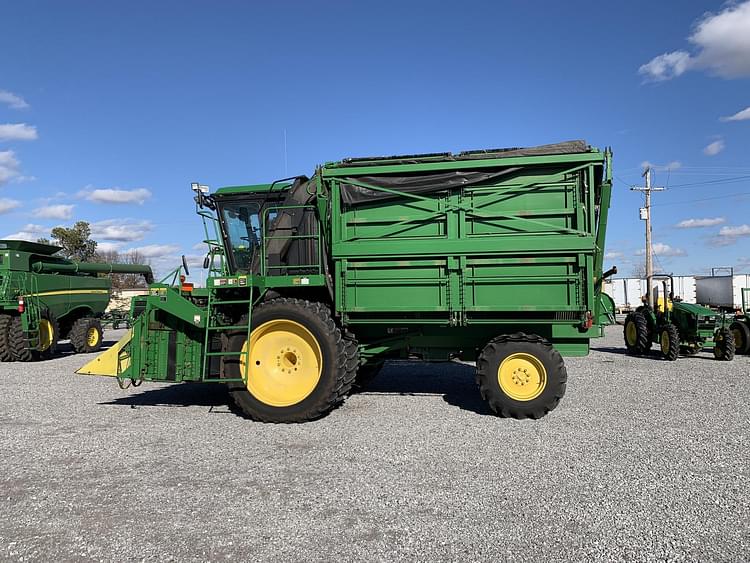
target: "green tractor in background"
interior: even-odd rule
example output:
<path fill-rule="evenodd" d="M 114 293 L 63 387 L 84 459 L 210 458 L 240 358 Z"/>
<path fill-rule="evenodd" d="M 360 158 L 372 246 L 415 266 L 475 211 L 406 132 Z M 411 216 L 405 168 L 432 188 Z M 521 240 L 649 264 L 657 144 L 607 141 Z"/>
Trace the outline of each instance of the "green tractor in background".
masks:
<path fill-rule="evenodd" d="M 658 343 L 663 358 L 670 361 L 676 360 L 680 354 L 687 355 L 694 355 L 706 348 L 712 347 L 715 359 L 726 361 L 733 360 L 735 353 L 735 338 L 731 329 L 725 326 L 725 316 L 703 306 L 683 302 L 673 296 L 673 281 L 671 275 L 661 274 L 652 277 L 662 280 L 663 296 L 656 295 L 654 310 L 646 303 L 627 316 L 624 325 L 624 336 L 627 349 L 630 354 L 643 355 L 651 349 L 652 343 Z"/>
<path fill-rule="evenodd" d="M 750 288 L 742 288 L 742 310 L 737 312 L 731 325 L 730 328 L 734 338 L 737 353 L 742 354 L 746 354 L 750 353 L 750 315 L 749 311 L 750 299 Z"/>

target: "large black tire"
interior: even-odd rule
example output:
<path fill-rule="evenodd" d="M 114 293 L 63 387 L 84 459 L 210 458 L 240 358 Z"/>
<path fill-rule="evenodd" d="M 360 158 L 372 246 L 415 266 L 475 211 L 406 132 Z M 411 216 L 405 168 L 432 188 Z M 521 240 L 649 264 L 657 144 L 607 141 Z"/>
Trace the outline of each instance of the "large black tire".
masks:
<path fill-rule="evenodd" d="M 735 343 L 733 334 L 731 330 L 727 328 L 718 330 L 714 339 L 714 357 L 719 360 L 726 361 L 733 361 L 735 354 Z"/>
<path fill-rule="evenodd" d="M 360 365 L 357 371 L 353 386 L 352 387 L 352 393 L 357 393 L 361 392 L 375 379 L 382 369 L 384 365 L 384 360 L 373 359 L 364 364 Z"/>
<path fill-rule="evenodd" d="M 504 417 L 539 419 L 555 408 L 565 394 L 567 378 L 567 372 L 561 355 L 548 341 L 538 335 L 519 333 L 511 335 L 502 335 L 491 340 L 482 351 L 477 361 L 477 382 L 482 396 L 495 414 Z M 515 389 L 520 391 L 520 395 L 512 396 Z M 529 391 L 524 387 L 529 384 Z"/>
<path fill-rule="evenodd" d="M 745 322 L 739 321 L 735 321 L 730 326 L 730 330 L 733 334 L 735 345 L 736 354 L 746 354 L 750 353 L 750 328 Z"/>
<path fill-rule="evenodd" d="M 75 321 L 70 331 L 69 336 L 73 348 L 76 353 L 93 353 L 100 350 L 103 342 L 103 330 L 99 320 L 91 317 L 85 317 Z"/>
<path fill-rule="evenodd" d="M 12 321 L 12 316 L 3 314 L 0 317 L 0 362 L 8 362 L 13 361 L 13 356 L 10 341 L 10 329 Z"/>
<path fill-rule="evenodd" d="M 625 320 L 624 329 L 624 337 L 626 346 L 628 353 L 638 355 L 644 354 L 650 349 L 651 343 L 646 317 L 639 310 L 628 314 Z"/>
<path fill-rule="evenodd" d="M 670 323 L 661 327 L 659 333 L 659 339 L 660 347 L 663 358 L 669 361 L 674 361 L 678 358 L 680 350 L 680 339 L 679 332 L 676 326 Z"/>
<path fill-rule="evenodd" d="M 11 351 L 14 360 L 24 362 L 50 359 L 55 353 L 57 348 L 59 333 L 59 326 L 57 321 L 53 315 L 44 311 L 41 316 L 40 323 L 45 322 L 51 332 L 49 344 L 42 346 L 41 344 L 34 349 L 30 348 L 28 340 L 23 331 L 21 316 L 13 317 L 10 327 L 9 334 L 9 339 Z"/>
<path fill-rule="evenodd" d="M 352 335 L 345 335 L 332 318 L 329 307 L 324 304 L 297 299 L 279 298 L 263 303 L 253 310 L 251 327 L 253 331 L 273 321 L 284 323 L 291 327 L 298 325 L 304 328 L 306 338 L 312 337 L 320 352 L 319 370 L 320 376 L 309 393 L 290 404 L 275 404 L 267 398 L 279 396 L 273 394 L 284 385 L 277 386 L 279 369 L 283 374 L 285 366 L 291 376 L 297 365 L 311 365 L 302 347 L 298 357 L 293 343 L 285 349 L 293 348 L 288 359 L 283 346 L 275 358 L 276 368 L 267 358 L 274 344 L 255 345 L 249 356 L 251 369 L 248 386 L 235 383 L 229 385 L 230 394 L 238 408 L 252 419 L 265 422 L 282 423 L 304 422 L 320 418 L 341 404 L 350 390 L 356 374 L 359 350 L 357 344 Z M 240 352 L 248 339 L 246 328 L 228 334 L 223 351 Z M 224 357 L 224 376 L 228 378 L 242 378 L 241 358 L 240 354 Z M 287 335 L 291 333 L 281 328 L 276 334 Z M 263 398 L 261 390 L 269 392 Z M 247 323 L 246 319 L 240 321 L 240 325 Z M 308 375 L 300 373 L 303 378 Z"/>

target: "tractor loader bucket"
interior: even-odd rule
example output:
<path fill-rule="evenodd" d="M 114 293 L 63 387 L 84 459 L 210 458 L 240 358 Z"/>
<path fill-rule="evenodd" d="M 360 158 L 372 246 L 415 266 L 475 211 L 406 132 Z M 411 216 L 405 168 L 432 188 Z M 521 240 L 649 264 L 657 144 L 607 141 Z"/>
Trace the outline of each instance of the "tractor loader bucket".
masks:
<path fill-rule="evenodd" d="M 88 375 L 109 376 L 116 377 L 128 369 L 130 365 L 130 356 L 122 353 L 122 349 L 131 341 L 133 334 L 132 328 L 118 342 L 76 371 L 77 374 Z"/>

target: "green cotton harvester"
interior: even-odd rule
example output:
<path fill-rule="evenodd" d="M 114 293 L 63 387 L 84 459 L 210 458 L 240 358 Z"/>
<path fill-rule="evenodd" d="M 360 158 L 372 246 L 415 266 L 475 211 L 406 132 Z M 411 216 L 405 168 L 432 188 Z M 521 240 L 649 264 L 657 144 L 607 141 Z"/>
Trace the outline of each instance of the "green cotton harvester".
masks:
<path fill-rule="evenodd" d="M 611 322 L 612 300 L 602 293 L 602 264 L 611 187 L 611 152 L 594 149 L 581 140 L 530 148 L 346 159 L 318 167 L 312 177 L 287 178 L 270 184 L 224 187 L 210 194 L 207 187 L 193 183 L 198 214 L 203 218 L 209 250 L 204 266 L 209 270 L 205 289 L 182 283 L 151 284 L 148 295 L 132 299 L 133 326 L 125 338 L 81 369 L 78 373 L 116 376 L 120 383 L 201 381 L 227 384 L 237 406 L 252 419 L 274 422 L 299 422 L 318 418 L 343 402 L 352 389 L 365 383 L 389 358 L 476 363 L 479 391 L 497 415 L 539 418 L 555 408 L 565 392 L 568 377 L 562 356 L 586 356 L 590 339 L 602 335 L 603 325 Z"/>
<path fill-rule="evenodd" d="M 111 279 L 101 275 L 113 273 L 125 273 L 142 274 L 150 284 L 153 280 L 150 267 L 140 265 L 75 262 L 55 255 L 61 248 L 57 246 L 16 240 L 0 240 L 0 361 L 29 361 L 49 358 L 55 353 L 58 341 L 69 338 L 74 351 L 80 353 L 97 352 L 102 346 L 102 329 L 99 319 L 110 302 Z"/>

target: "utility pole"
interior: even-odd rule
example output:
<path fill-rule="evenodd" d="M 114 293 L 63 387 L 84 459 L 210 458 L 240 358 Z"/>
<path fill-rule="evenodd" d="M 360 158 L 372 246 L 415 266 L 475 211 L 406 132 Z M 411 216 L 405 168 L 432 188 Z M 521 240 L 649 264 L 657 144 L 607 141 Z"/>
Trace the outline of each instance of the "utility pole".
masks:
<path fill-rule="evenodd" d="M 664 191 L 665 187 L 651 187 L 651 167 L 647 166 L 642 176 L 645 177 L 645 186 L 635 186 L 631 187 L 631 191 L 639 191 L 645 193 L 645 207 L 640 209 L 640 216 L 641 220 L 645 220 L 646 226 L 646 269 L 647 287 L 648 305 L 653 311 L 654 307 L 654 300 L 652 283 L 653 273 L 652 247 L 651 238 L 651 193 L 655 191 Z"/>

